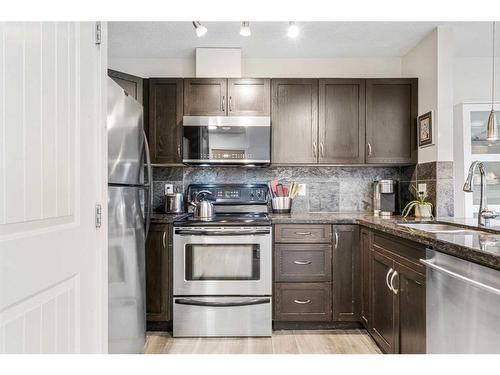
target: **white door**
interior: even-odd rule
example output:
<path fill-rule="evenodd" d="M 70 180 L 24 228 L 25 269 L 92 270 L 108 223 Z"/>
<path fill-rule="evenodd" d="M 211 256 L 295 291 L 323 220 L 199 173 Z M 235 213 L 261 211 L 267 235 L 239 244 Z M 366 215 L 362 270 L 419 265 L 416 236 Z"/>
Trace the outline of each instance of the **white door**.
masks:
<path fill-rule="evenodd" d="M 106 24 L 102 25 L 102 44 L 96 44 L 95 23 L 44 23 L 0 23 L 0 353 L 98 353 L 107 351 L 107 231 L 104 219 L 100 229 L 95 226 L 95 204 L 100 203 L 105 217 L 107 204 L 106 131 Z"/>

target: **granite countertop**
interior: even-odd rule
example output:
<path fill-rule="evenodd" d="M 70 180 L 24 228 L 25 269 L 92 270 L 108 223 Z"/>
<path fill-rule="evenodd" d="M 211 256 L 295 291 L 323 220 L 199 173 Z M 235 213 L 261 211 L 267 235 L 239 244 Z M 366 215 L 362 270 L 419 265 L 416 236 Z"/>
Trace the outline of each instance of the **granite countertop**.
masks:
<path fill-rule="evenodd" d="M 402 222 L 419 222 L 414 219 L 405 219 L 399 216 L 395 216 L 387 218 L 377 217 L 364 213 L 293 213 L 289 215 L 272 215 L 273 224 L 301 223 L 310 224 L 357 224 L 423 244 L 438 251 L 483 265 L 500 270 L 500 227 L 493 227 L 485 228 L 477 226 L 477 220 L 453 218 L 438 218 L 432 221 L 443 223 L 450 223 L 482 232 L 442 233 L 432 233 L 397 225 Z M 428 222 L 432 220 L 427 219 L 421 221 Z"/>
<path fill-rule="evenodd" d="M 156 224 L 171 224 L 175 221 L 180 219 L 186 216 L 187 215 L 186 213 L 176 214 L 157 213 L 153 213 L 151 216 L 151 223 Z"/>
<path fill-rule="evenodd" d="M 271 219 L 273 224 L 356 224 L 420 243 L 444 253 L 500 270 L 500 227 L 481 228 L 477 226 L 477 221 L 473 219 L 445 218 L 434 219 L 435 222 L 450 223 L 482 232 L 442 233 L 432 233 L 397 225 L 403 221 L 408 222 L 419 222 L 415 219 L 405 219 L 399 216 L 394 216 L 386 218 L 373 216 L 366 213 L 312 213 L 303 212 L 283 215 L 272 214 Z M 154 213 L 151 218 L 151 223 L 170 224 L 182 218 L 187 214 L 174 214 Z M 422 221 L 428 222 L 431 220 L 427 219 Z"/>

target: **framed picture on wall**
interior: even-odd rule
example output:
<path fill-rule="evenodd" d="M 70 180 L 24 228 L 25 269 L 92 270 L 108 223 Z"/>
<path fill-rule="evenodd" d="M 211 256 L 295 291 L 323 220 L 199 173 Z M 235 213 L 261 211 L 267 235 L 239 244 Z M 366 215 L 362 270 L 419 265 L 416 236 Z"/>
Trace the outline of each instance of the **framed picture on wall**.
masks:
<path fill-rule="evenodd" d="M 434 112 L 430 111 L 418 117 L 418 143 L 419 147 L 425 147 L 433 145 L 433 113 Z"/>

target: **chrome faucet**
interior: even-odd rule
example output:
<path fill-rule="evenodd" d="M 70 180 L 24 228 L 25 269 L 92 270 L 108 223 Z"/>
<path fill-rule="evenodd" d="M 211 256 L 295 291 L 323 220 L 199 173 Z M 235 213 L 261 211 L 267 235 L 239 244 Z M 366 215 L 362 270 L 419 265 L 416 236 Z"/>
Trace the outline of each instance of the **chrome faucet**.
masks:
<path fill-rule="evenodd" d="M 492 210 L 488 209 L 487 205 L 486 190 L 485 172 L 483 163 L 479 161 L 474 161 L 471 165 L 468 172 L 467 178 L 463 187 L 464 192 L 473 192 L 473 183 L 474 173 L 478 167 L 480 174 L 480 200 L 478 216 L 478 226 L 490 226 L 490 219 L 496 218 L 500 214 Z"/>

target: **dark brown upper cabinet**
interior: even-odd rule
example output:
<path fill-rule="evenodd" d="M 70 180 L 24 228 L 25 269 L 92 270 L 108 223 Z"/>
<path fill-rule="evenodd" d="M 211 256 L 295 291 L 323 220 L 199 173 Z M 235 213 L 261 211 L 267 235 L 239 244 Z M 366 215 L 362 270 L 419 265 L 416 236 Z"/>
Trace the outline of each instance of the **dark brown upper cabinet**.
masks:
<path fill-rule="evenodd" d="M 246 79 L 243 78 L 239 79 L 228 79 L 228 93 L 227 112 L 229 116 L 270 116 L 270 79 Z"/>
<path fill-rule="evenodd" d="M 361 79 L 319 79 L 319 86 L 319 163 L 365 163 L 365 80 Z"/>
<path fill-rule="evenodd" d="M 417 155 L 416 134 L 416 128 L 418 105 L 418 80 L 413 78 L 406 78 L 396 79 L 366 79 L 366 131 L 367 163 L 388 164 L 407 164 L 415 163 Z"/>
<path fill-rule="evenodd" d="M 355 225 L 336 225 L 332 227 L 334 232 L 333 247 L 333 321 L 359 321 L 360 297 L 360 277 L 359 244 L 359 228 Z"/>
<path fill-rule="evenodd" d="M 301 164 L 316 163 L 318 158 L 318 80 L 314 79 L 272 79 L 272 102 L 271 106 L 272 126 L 272 163 L 279 164 Z"/>
<path fill-rule="evenodd" d="M 184 116 L 225 116 L 227 112 L 227 79 L 200 78 L 184 79 Z"/>
<path fill-rule="evenodd" d="M 122 87 L 127 94 L 131 96 L 135 99 L 143 106 L 143 80 L 142 78 L 114 70 L 108 69 L 108 76 L 110 77 Z"/>
<path fill-rule="evenodd" d="M 182 127 L 183 105 L 183 79 L 151 78 L 149 81 L 149 139 L 152 163 L 161 164 L 176 164 L 182 162 Z"/>

